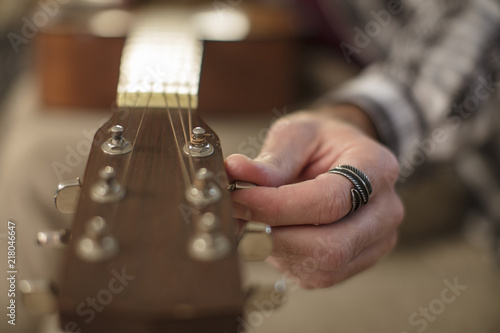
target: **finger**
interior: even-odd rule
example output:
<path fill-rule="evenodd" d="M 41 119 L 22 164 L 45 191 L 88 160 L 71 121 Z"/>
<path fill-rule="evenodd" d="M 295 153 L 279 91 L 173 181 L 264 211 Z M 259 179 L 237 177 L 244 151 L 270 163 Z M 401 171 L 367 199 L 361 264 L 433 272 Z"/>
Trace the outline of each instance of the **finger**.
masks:
<path fill-rule="evenodd" d="M 325 224 L 339 219 L 349 213 L 351 203 L 350 186 L 343 180 L 338 178 L 334 179 L 331 175 L 326 175 L 304 182 L 276 187 L 258 187 L 237 192 L 232 194 L 233 201 L 240 204 L 234 212 L 235 217 L 269 224 L 275 226 L 310 224 Z"/>
<path fill-rule="evenodd" d="M 250 189 L 233 193 L 232 198 L 247 209 L 236 211 L 236 216 L 240 218 L 251 217 L 252 220 L 277 225 L 322 224 L 333 222 L 347 215 L 352 210 L 352 203 L 351 190 L 354 186 L 350 180 L 341 175 L 325 173 L 321 174 L 312 179 L 297 183 L 284 185 L 277 188 L 260 186 Z M 361 152 L 354 148 L 345 152 L 340 160 L 334 161 L 334 165 L 339 164 L 350 164 L 363 171 L 370 180 L 373 188 L 373 197 L 386 194 L 385 192 L 392 188 L 385 175 L 390 174 L 393 180 L 397 175 L 397 163 L 390 153 L 383 149 L 369 149 Z M 369 206 L 374 199 L 370 198 Z"/>
<path fill-rule="evenodd" d="M 300 262 L 293 262 L 287 261 L 282 258 L 272 257 L 268 258 L 269 262 L 278 269 L 296 280 L 300 286 L 307 289 L 314 288 L 324 288 L 329 287 L 342 281 L 372 266 L 381 258 L 392 250 L 397 243 L 398 235 L 395 230 L 381 239 L 364 250 L 350 261 L 337 269 L 333 270 L 326 270 L 314 265 L 314 258 L 309 257 L 304 259 Z"/>
<path fill-rule="evenodd" d="M 255 221 L 267 223 L 274 226 L 313 224 L 327 224 L 340 219 L 345 216 L 351 211 L 352 203 L 351 190 L 353 186 L 351 182 L 340 175 L 322 174 L 315 179 L 293 184 L 281 186 L 277 188 L 267 187 L 257 187 L 233 193 L 232 197 L 235 202 L 240 204 L 234 212 L 235 217 Z M 364 208 L 372 205 L 373 199 L 366 205 L 359 208 Z"/>
<path fill-rule="evenodd" d="M 226 170 L 232 179 L 252 182 L 259 185 L 276 187 L 287 183 L 296 178 L 308 162 L 310 157 L 317 148 L 318 142 L 315 124 L 299 123 L 292 119 L 287 118 L 279 121 L 271 128 L 267 136 L 259 156 L 253 160 L 238 154 L 227 157 L 226 162 Z"/>
<path fill-rule="evenodd" d="M 399 212 L 395 212 L 382 218 L 379 212 L 372 210 L 366 210 L 363 214 L 344 219 L 335 223 L 318 226 L 300 226 L 274 227 L 272 231 L 274 247 L 272 255 L 277 258 L 281 258 L 288 262 L 300 262 L 308 258 L 315 258 L 316 264 L 320 269 L 332 271 L 344 266 L 365 249 L 394 231 L 399 226 L 401 217 Z"/>

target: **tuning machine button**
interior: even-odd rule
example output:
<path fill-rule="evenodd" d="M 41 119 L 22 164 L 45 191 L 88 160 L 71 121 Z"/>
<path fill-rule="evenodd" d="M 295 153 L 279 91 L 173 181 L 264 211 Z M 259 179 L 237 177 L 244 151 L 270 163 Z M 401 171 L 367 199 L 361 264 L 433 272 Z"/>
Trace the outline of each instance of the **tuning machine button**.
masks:
<path fill-rule="evenodd" d="M 273 285 L 257 286 L 252 286 L 247 289 L 247 295 L 244 308 L 245 312 L 248 313 L 255 311 L 262 311 L 262 304 L 270 302 L 273 304 L 273 309 L 276 309 L 283 305 L 285 301 L 286 291 L 287 289 L 285 281 L 281 280 L 277 280 Z"/>
<path fill-rule="evenodd" d="M 234 181 L 233 183 L 229 184 L 227 189 L 231 192 L 239 190 L 248 189 L 256 187 L 256 184 L 254 183 L 242 181 Z"/>
<path fill-rule="evenodd" d="M 79 239 L 76 244 L 76 252 L 80 258 L 86 261 L 93 262 L 104 261 L 114 256 L 118 253 L 119 249 L 118 243 L 115 237 L 109 232 L 107 223 L 102 217 L 96 216 L 89 221 L 85 226 L 85 235 Z"/>
<path fill-rule="evenodd" d="M 196 173 L 194 181 L 192 186 L 188 188 L 186 192 L 186 196 L 187 200 L 193 204 L 196 208 L 201 209 L 212 203 L 214 203 L 220 200 L 222 194 L 219 188 L 213 181 L 214 176 L 212 172 L 211 172 L 205 168 L 200 168 Z"/>
<path fill-rule="evenodd" d="M 238 239 L 238 250 L 241 260 L 246 261 L 259 261 L 263 260 L 272 252 L 273 244 L 271 234 L 271 227 L 265 224 L 253 222 L 247 222 L 244 227 Z"/>
<path fill-rule="evenodd" d="M 29 313 L 33 315 L 46 315 L 54 313 L 57 309 L 57 288 L 53 282 L 46 280 L 20 280 L 18 285 L 24 306 Z"/>
<path fill-rule="evenodd" d="M 206 138 L 211 135 L 207 135 L 205 130 L 201 127 L 195 127 L 192 131 L 190 140 L 184 147 L 184 152 L 188 155 L 195 157 L 204 157 L 212 155 L 214 151 L 214 147 L 208 142 Z"/>
<path fill-rule="evenodd" d="M 43 246 L 60 248 L 68 245 L 71 239 L 71 232 L 65 229 L 61 229 L 57 231 L 38 232 L 36 235 L 35 242 L 38 246 Z"/>
<path fill-rule="evenodd" d="M 116 172 L 111 166 L 107 166 L 99 172 L 100 179 L 97 183 L 93 185 L 90 191 L 90 195 L 93 200 L 100 203 L 106 203 L 115 202 L 121 200 L 125 195 L 125 189 L 116 179 Z"/>
<path fill-rule="evenodd" d="M 75 213 L 77 208 L 78 201 L 80 196 L 81 189 L 80 178 L 70 180 L 61 182 L 57 187 L 55 191 L 54 200 L 55 205 L 58 210 L 62 213 Z"/>
<path fill-rule="evenodd" d="M 114 155 L 121 155 L 129 153 L 132 149 L 132 145 L 127 139 L 123 137 L 123 132 L 124 130 L 122 126 L 118 125 L 113 125 L 109 130 L 111 137 L 107 141 L 103 143 L 101 147 L 103 151 L 107 154 Z"/>
<path fill-rule="evenodd" d="M 231 247 L 230 243 L 226 237 L 220 232 L 220 222 L 213 213 L 204 213 L 199 219 L 196 224 L 196 232 L 193 238 L 188 242 L 188 251 L 192 258 L 202 261 L 214 261 L 222 258 L 226 256 L 230 253 Z"/>

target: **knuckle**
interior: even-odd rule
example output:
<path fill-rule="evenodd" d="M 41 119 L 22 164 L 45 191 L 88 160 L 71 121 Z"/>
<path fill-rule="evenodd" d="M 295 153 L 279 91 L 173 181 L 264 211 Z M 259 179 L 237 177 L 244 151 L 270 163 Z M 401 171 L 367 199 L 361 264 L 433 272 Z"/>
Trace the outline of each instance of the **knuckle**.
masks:
<path fill-rule="evenodd" d="M 288 116 L 286 117 L 278 118 L 271 126 L 267 134 L 270 138 L 279 137 L 283 132 L 294 131 L 298 131 L 300 134 L 304 129 L 304 124 L 296 119 L 298 117 Z"/>
<path fill-rule="evenodd" d="M 394 155 L 388 151 L 387 150 L 386 157 L 385 172 L 389 181 L 390 186 L 394 185 L 399 175 L 399 164 L 397 159 L 395 155 Z"/>
<path fill-rule="evenodd" d="M 349 240 L 345 239 L 340 243 L 336 244 L 332 244 L 328 250 L 328 254 L 325 259 L 327 259 L 323 263 L 325 267 L 325 270 L 330 271 L 334 271 L 345 265 L 350 262 L 353 257 L 353 248 L 352 244 Z"/>
<path fill-rule="evenodd" d="M 323 289 L 328 288 L 332 286 L 337 283 L 337 282 L 333 276 L 331 275 L 325 275 L 317 279 L 312 282 L 312 286 L 317 289 Z"/>
<path fill-rule="evenodd" d="M 289 117 L 281 117 L 283 118 L 279 118 L 272 124 L 271 129 L 274 132 L 279 132 L 288 128 L 286 127 L 292 126 L 293 123 Z"/>
<path fill-rule="evenodd" d="M 264 161 L 267 165 L 276 169 L 280 169 L 283 165 L 284 159 L 283 161 L 283 156 L 273 152 L 262 152 L 258 157 L 259 161 Z"/>
<path fill-rule="evenodd" d="M 313 276 L 311 280 L 310 278 L 309 285 L 313 287 L 313 288 L 320 289 L 328 288 L 341 282 L 346 278 L 344 274 L 337 271 L 322 271 L 321 273 L 314 276 Z"/>
<path fill-rule="evenodd" d="M 393 212 L 393 217 L 396 228 L 397 227 L 403 222 L 405 215 L 405 209 L 403 204 L 400 198 L 395 194 L 394 193 L 395 198 L 395 202 Z"/>
<path fill-rule="evenodd" d="M 392 250 L 397 244 L 399 239 L 399 234 L 396 232 L 394 232 L 391 236 L 388 242 L 388 251 Z"/>
<path fill-rule="evenodd" d="M 391 235 L 386 238 L 381 244 L 380 257 L 381 257 L 387 254 L 393 250 L 396 246 L 398 242 L 399 238 L 399 236 L 397 232 L 392 232 Z"/>
<path fill-rule="evenodd" d="M 350 257 L 349 261 L 354 257 L 360 253 L 362 249 L 366 246 L 367 240 L 373 238 L 372 231 L 371 233 L 372 228 L 366 227 L 359 227 L 352 233 L 350 238 L 346 242 L 348 243 L 348 247 L 350 251 Z"/>

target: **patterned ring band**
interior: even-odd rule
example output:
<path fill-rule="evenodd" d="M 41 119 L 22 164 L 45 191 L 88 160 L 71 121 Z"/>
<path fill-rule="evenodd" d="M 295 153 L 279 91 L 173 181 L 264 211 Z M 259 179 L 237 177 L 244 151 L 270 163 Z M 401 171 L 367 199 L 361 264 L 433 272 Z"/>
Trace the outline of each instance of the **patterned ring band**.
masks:
<path fill-rule="evenodd" d="M 340 165 L 330 170 L 329 169 L 328 173 L 341 175 L 349 179 L 354 186 L 351 190 L 352 208 L 349 214 L 357 210 L 360 206 L 368 203 L 369 197 L 372 193 L 372 186 L 367 176 L 363 172 L 356 168 L 348 165 Z"/>

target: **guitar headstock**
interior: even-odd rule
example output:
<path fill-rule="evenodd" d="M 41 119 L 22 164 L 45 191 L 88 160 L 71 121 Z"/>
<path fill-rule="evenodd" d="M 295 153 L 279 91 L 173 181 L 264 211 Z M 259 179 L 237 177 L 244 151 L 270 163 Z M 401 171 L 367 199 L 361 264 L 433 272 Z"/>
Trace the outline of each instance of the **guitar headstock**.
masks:
<path fill-rule="evenodd" d="M 244 296 L 241 285 L 237 252 L 235 223 L 231 215 L 231 203 L 219 139 L 205 123 L 193 113 L 190 120 L 187 110 L 160 108 L 142 108 L 131 110 L 123 107 L 96 134 L 88 162 L 72 232 L 72 239 L 67 257 L 59 300 L 62 328 L 70 332 L 105 332 L 194 331 L 202 328 L 206 332 L 237 332 L 237 318 L 242 315 Z M 105 149 L 114 141 L 119 146 L 113 155 Z M 193 133 L 187 133 L 187 123 L 192 123 Z M 120 127 L 124 129 L 120 135 L 115 134 Z M 127 148 L 123 150 L 119 145 L 124 143 Z"/>

